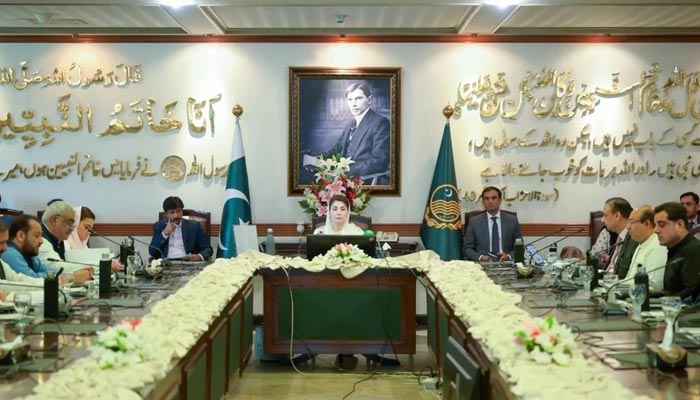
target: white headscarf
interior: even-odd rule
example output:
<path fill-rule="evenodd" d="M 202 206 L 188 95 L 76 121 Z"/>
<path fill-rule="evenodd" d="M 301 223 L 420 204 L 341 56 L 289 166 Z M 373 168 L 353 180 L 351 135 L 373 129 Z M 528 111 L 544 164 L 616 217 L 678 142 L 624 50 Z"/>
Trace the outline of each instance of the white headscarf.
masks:
<path fill-rule="evenodd" d="M 365 233 L 361 228 L 354 224 L 349 222 L 350 213 L 347 214 L 346 219 L 341 230 L 337 231 L 334 230 L 330 213 L 330 208 L 326 215 L 326 220 L 325 225 L 321 228 L 317 230 L 318 234 L 331 235 L 362 235 Z"/>
<path fill-rule="evenodd" d="M 73 230 L 70 235 L 68 239 L 64 241 L 65 246 L 66 250 L 81 249 L 88 249 L 88 240 L 82 241 L 79 236 L 77 228 L 81 221 L 82 207 L 75 207 L 75 220 Z"/>

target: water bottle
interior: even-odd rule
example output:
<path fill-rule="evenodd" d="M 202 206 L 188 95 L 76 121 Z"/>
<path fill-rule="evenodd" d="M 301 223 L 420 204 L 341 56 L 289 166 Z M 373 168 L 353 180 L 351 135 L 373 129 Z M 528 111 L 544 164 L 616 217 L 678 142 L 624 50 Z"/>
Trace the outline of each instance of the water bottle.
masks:
<path fill-rule="evenodd" d="M 557 243 L 555 242 L 550 245 L 548 252 L 547 263 L 552 264 L 556 262 L 558 258 Z"/>
<path fill-rule="evenodd" d="M 644 267 L 640 264 L 638 264 L 636 273 L 634 277 L 634 300 L 633 298 L 635 304 L 641 304 L 641 311 L 650 311 L 649 290 L 649 278 Z"/>
<path fill-rule="evenodd" d="M 267 229 L 267 234 L 265 244 L 266 253 L 270 255 L 275 255 L 276 253 L 274 236 L 272 227 Z"/>
<path fill-rule="evenodd" d="M 514 262 L 517 263 L 524 263 L 524 259 L 525 249 L 523 241 L 523 239 L 519 237 L 515 239 L 514 252 Z"/>

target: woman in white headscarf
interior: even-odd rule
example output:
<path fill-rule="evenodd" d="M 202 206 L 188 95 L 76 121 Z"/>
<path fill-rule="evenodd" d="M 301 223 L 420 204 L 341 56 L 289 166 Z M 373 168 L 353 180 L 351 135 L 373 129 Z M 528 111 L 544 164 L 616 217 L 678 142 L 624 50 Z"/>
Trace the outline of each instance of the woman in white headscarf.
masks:
<path fill-rule="evenodd" d="M 349 221 L 350 213 L 350 203 L 347 197 L 343 195 L 335 195 L 328 201 L 328 210 L 326 216 L 326 222 L 324 226 L 317 228 L 313 234 L 334 235 L 363 235 L 364 231 L 359 227 Z"/>
<path fill-rule="evenodd" d="M 87 207 L 76 207 L 75 210 L 76 219 L 74 228 L 68 239 L 64 242 L 66 250 L 83 249 L 89 248 L 88 243 L 95 221 L 95 214 Z"/>
<path fill-rule="evenodd" d="M 95 214 L 87 207 L 76 207 L 75 212 L 77 218 L 76 219 L 75 226 L 68 239 L 64 241 L 65 247 L 66 250 L 85 249 L 89 249 L 88 242 L 92 232 L 95 222 Z M 118 259 L 112 259 L 112 271 L 117 272 L 123 270 L 123 266 Z"/>

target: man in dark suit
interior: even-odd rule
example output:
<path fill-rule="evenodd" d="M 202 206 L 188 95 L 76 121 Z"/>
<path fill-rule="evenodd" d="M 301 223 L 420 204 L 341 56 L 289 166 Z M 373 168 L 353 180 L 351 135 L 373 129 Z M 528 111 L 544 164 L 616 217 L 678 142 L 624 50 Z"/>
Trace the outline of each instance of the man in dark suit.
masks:
<path fill-rule="evenodd" d="M 198 222 L 183 219 L 183 214 L 184 204 L 180 198 L 172 196 L 165 199 L 163 203 L 163 209 L 166 213 L 166 218 L 155 223 L 153 236 L 149 249 L 150 255 L 155 258 L 181 258 L 193 261 L 199 261 L 207 259 L 213 254 L 213 249 L 202 228 Z"/>
<path fill-rule="evenodd" d="M 389 185 L 390 133 L 390 121 L 370 108 L 373 100 L 369 85 L 362 83 L 354 83 L 348 87 L 345 94 L 349 109 L 354 119 L 346 126 L 339 140 L 328 154 L 340 154 L 355 161 L 350 167 L 350 174 L 361 178 L 369 184 L 378 185 Z"/>
<path fill-rule="evenodd" d="M 660 244 L 668 249 L 668 261 L 671 262 L 680 259 L 675 265 L 670 265 L 664 269 L 663 289 L 665 293 L 683 298 L 691 298 L 696 302 L 700 291 L 700 241 L 689 232 L 686 211 L 681 203 L 662 203 L 654 209 L 655 232 L 658 237 Z"/>
<path fill-rule="evenodd" d="M 619 279 L 624 279 L 629 271 L 631 262 L 638 244 L 632 238 L 628 233 L 628 229 L 629 217 L 633 210 L 629 202 L 623 198 L 619 197 L 614 197 L 607 200 L 604 205 L 602 219 L 605 226 L 609 231 L 614 232 L 618 234 L 618 238 L 616 243 L 622 243 L 614 248 L 609 262 L 605 272 L 609 274 L 613 273 L 618 275 Z"/>
<path fill-rule="evenodd" d="M 514 259 L 513 251 L 516 238 L 522 238 L 521 229 L 517 217 L 511 214 L 501 212 L 502 194 L 499 188 L 490 186 L 483 189 L 481 196 L 485 212 L 470 218 L 463 246 L 463 257 L 468 260 L 477 261 L 506 261 Z"/>
<path fill-rule="evenodd" d="M 700 219 L 698 215 L 698 211 L 700 201 L 700 197 L 696 193 L 692 192 L 687 192 L 680 195 L 680 203 L 685 207 L 688 221 L 687 229 L 697 238 L 700 237 Z"/>

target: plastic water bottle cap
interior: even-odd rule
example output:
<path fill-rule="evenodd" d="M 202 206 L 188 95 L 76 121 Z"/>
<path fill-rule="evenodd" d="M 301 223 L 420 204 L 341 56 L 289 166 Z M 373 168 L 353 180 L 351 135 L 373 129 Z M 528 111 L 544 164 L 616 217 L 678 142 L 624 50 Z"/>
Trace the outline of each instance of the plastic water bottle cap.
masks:
<path fill-rule="evenodd" d="M 268 228 L 267 231 L 269 233 L 273 233 L 273 229 L 272 228 Z"/>

